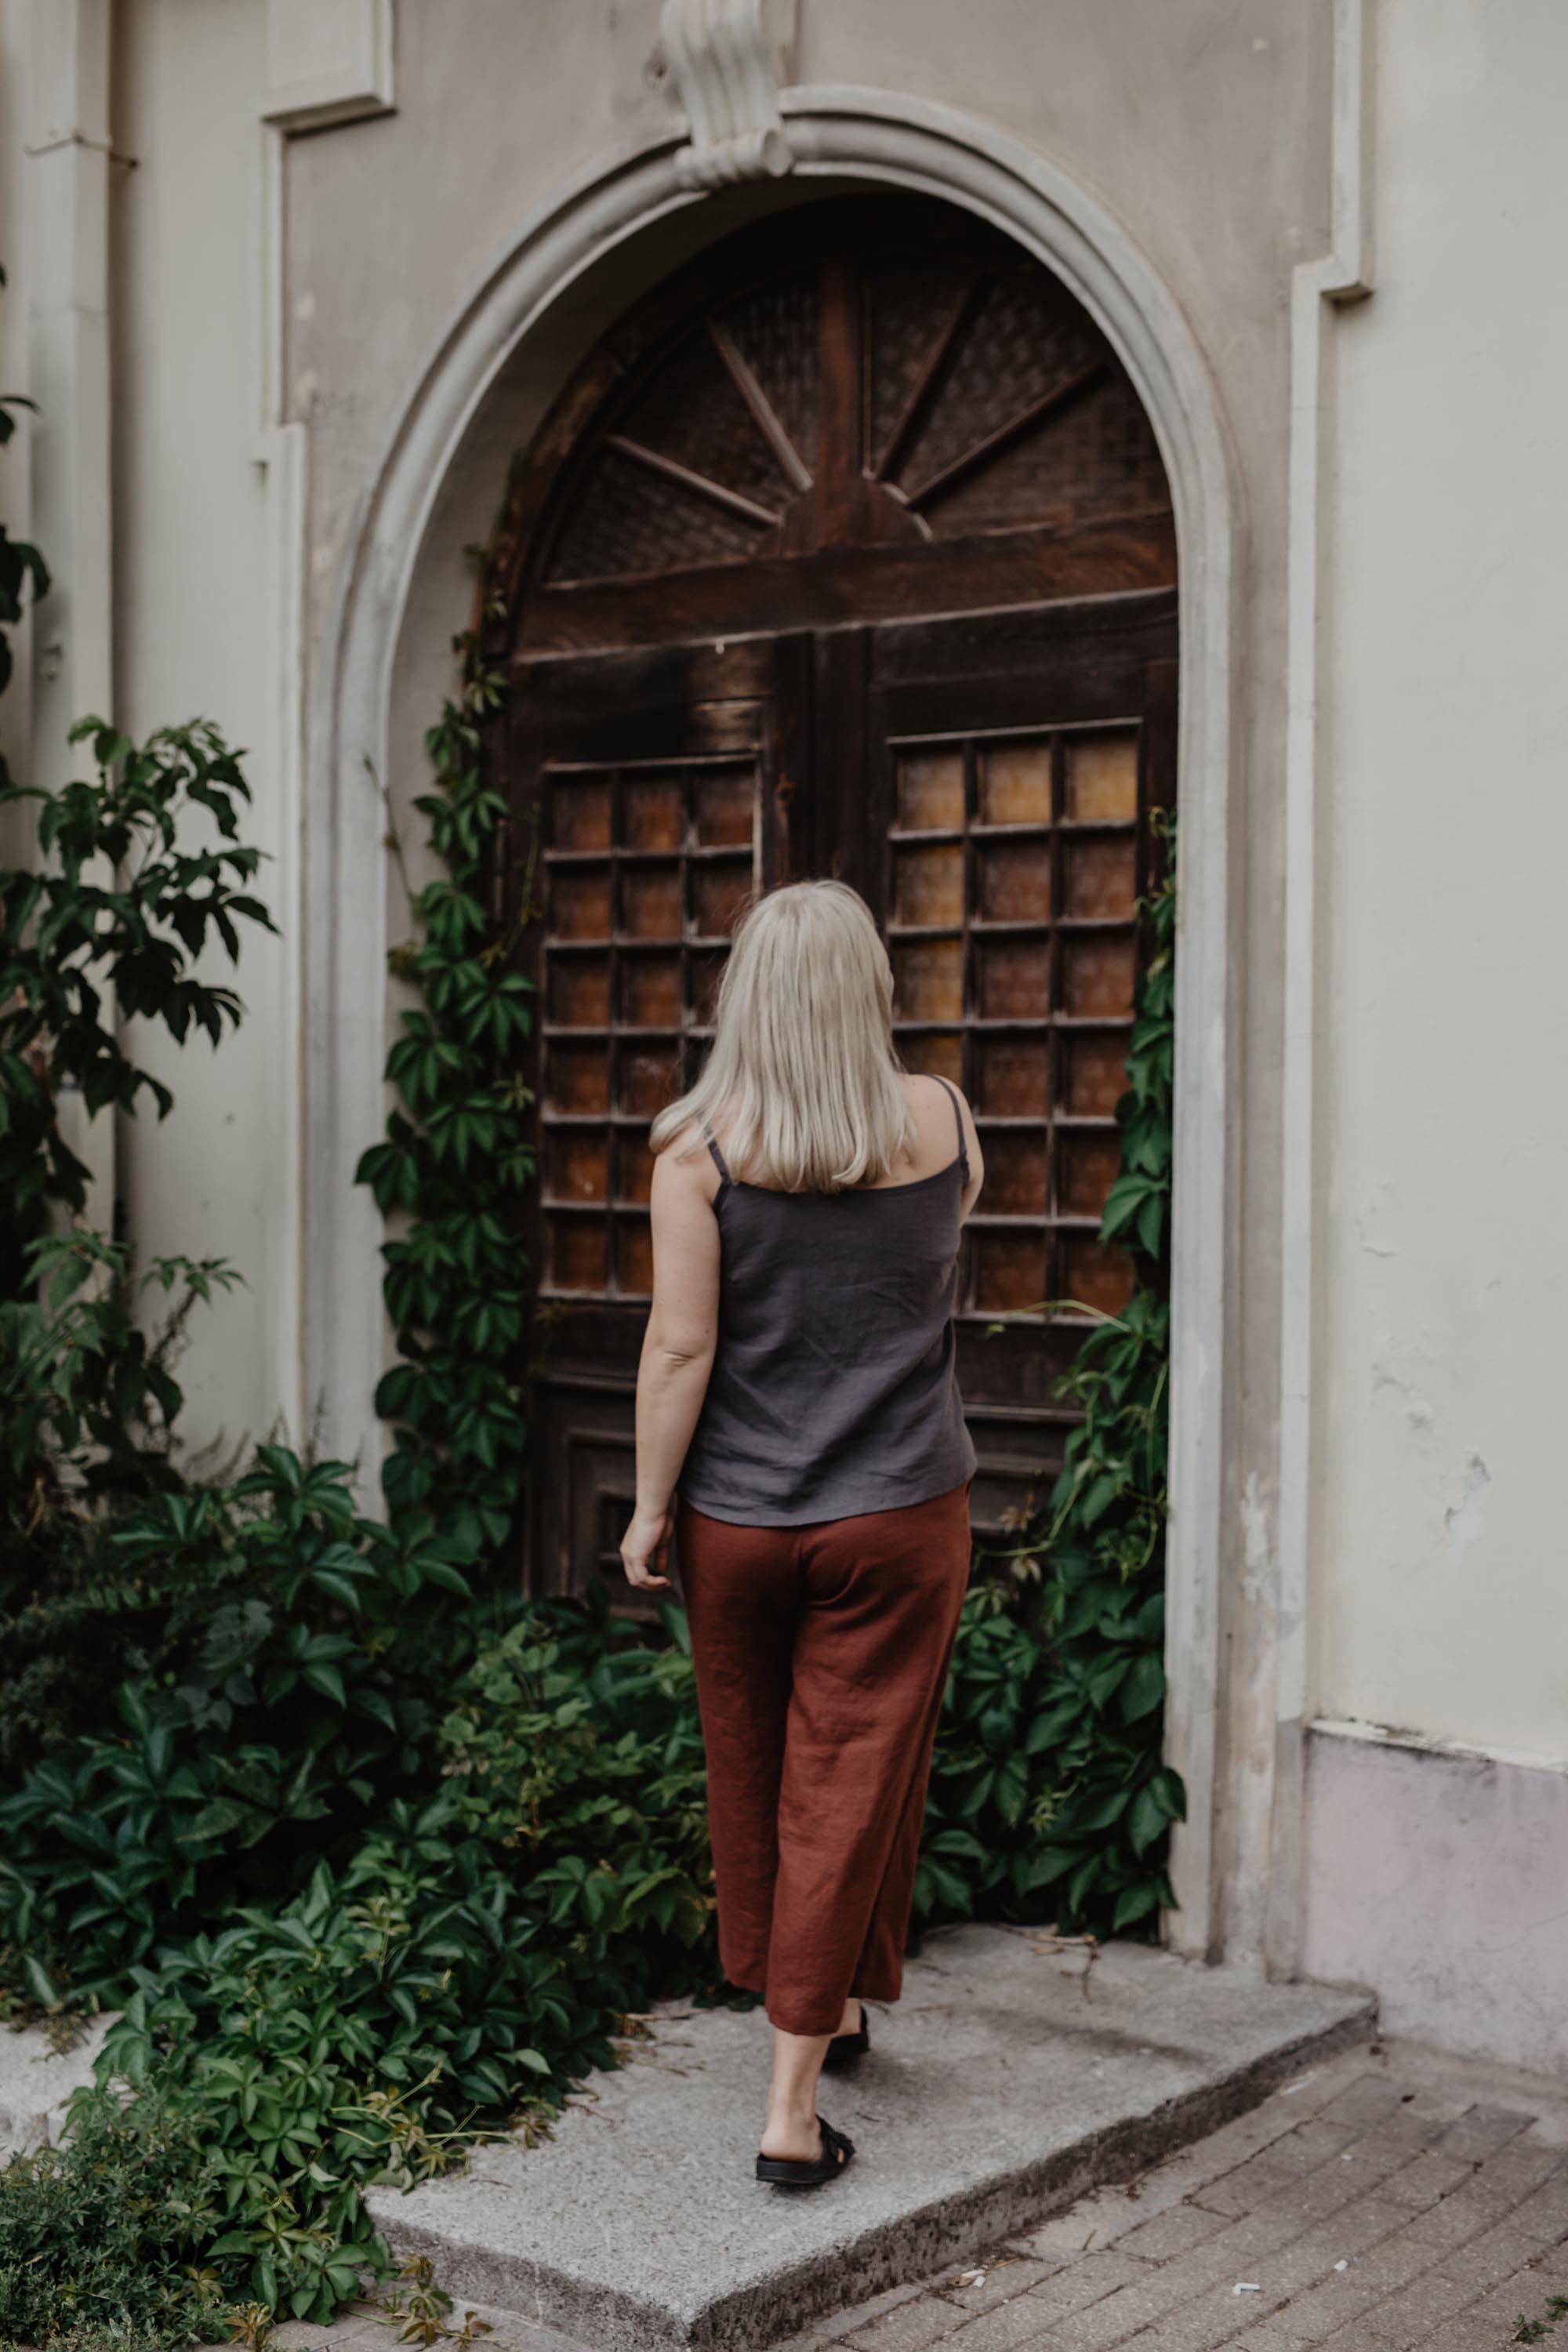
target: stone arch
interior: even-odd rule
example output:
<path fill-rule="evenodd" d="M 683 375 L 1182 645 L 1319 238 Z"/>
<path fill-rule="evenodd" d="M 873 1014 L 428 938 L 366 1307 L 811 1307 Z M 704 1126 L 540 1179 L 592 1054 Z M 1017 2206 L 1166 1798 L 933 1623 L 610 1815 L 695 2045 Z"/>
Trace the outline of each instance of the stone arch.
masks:
<path fill-rule="evenodd" d="M 1036 254 L 1083 304 L 1117 352 L 1152 423 L 1172 488 L 1181 567 L 1180 887 L 1173 1245 L 1168 1755 L 1188 1783 L 1190 1814 L 1172 1862 L 1180 1905 L 1172 1940 L 1199 1954 L 1215 1941 L 1212 1901 L 1226 1349 L 1235 1288 L 1226 1244 L 1234 1197 L 1231 856 L 1237 796 L 1236 601 L 1244 573 L 1243 519 L 1228 432 L 1207 363 L 1177 302 L 1141 250 L 1095 200 L 1038 153 L 953 110 L 897 93 L 831 87 L 783 93 L 795 176 L 700 195 L 683 184 L 677 137 L 584 171 L 531 215 L 454 320 L 412 395 L 375 474 L 318 656 L 307 854 L 311 879 L 307 960 L 305 1394 L 325 1400 L 331 1449 L 374 1461 L 383 1443 L 371 1400 L 388 1342 L 380 1294 L 379 1221 L 353 1169 L 384 1113 L 381 1076 L 388 1029 L 389 862 L 364 855 L 382 825 L 370 773 L 397 793 L 416 787 L 418 736 L 450 677 L 445 649 L 469 593 L 461 551 L 489 529 L 508 456 L 614 311 L 714 236 L 828 184 L 910 189 L 971 209 Z"/>

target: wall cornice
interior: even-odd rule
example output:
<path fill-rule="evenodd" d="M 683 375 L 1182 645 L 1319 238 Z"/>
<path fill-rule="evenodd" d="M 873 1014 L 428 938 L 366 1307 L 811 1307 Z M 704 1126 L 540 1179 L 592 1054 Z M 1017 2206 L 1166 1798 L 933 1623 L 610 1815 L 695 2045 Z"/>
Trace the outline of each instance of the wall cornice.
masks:
<path fill-rule="evenodd" d="M 261 110 L 263 120 L 289 133 L 342 124 L 394 110 L 394 0 L 268 0 L 267 22 L 267 84 Z"/>

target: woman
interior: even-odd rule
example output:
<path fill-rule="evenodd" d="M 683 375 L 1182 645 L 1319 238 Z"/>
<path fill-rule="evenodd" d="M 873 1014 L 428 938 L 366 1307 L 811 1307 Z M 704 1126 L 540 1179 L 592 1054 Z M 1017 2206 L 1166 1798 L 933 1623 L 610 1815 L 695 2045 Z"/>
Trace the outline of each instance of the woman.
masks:
<path fill-rule="evenodd" d="M 773 2074 L 756 2175 L 783 2187 L 808 2188 L 837 2176 L 854 2147 L 816 2116 L 817 2076 L 869 2046 L 864 2002 L 898 1998 L 934 1732 L 969 1569 L 968 1490 L 975 1461 L 955 1385 L 953 1322 L 961 1225 L 980 1191 L 984 1167 L 969 1108 L 946 1081 L 903 1073 L 892 1045 L 890 964 L 865 904 L 847 885 L 820 880 L 783 887 L 756 904 L 737 931 L 720 994 L 713 1049 L 699 1083 L 653 1123 L 654 1297 L 637 1390 L 637 1508 L 621 1549 L 630 1582 L 666 1590 L 668 1543 L 675 1532 L 706 1743 L 721 1959 L 731 1981 L 763 1994 L 774 2032 Z"/>

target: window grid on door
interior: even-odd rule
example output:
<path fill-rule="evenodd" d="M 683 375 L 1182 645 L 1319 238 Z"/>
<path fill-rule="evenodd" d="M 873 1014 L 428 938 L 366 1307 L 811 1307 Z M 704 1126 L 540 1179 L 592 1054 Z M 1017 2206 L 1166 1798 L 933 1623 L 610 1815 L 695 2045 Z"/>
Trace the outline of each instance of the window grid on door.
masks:
<path fill-rule="evenodd" d="M 692 1081 L 711 1031 L 714 1000 L 735 920 L 761 882 L 761 797 L 756 760 L 731 755 L 612 766 L 554 762 L 541 776 L 543 898 L 541 1140 L 545 1244 L 542 1297 L 647 1299 L 652 1289 L 648 1128 L 654 1114 Z"/>
<path fill-rule="evenodd" d="M 973 1108 L 987 1171 L 984 1193 L 967 1225 L 959 1312 L 980 1318 L 1037 1311 L 1054 1301 L 1115 1314 L 1131 1297 L 1132 1271 L 1127 1257 L 1097 1239 L 1106 1197 L 1121 1162 L 1115 1108 L 1122 1090 L 1136 978 L 1140 739 L 1136 724 L 925 735 L 895 740 L 886 900 L 895 987 L 895 1039 L 907 1066 L 945 1076 L 963 1088 Z"/>

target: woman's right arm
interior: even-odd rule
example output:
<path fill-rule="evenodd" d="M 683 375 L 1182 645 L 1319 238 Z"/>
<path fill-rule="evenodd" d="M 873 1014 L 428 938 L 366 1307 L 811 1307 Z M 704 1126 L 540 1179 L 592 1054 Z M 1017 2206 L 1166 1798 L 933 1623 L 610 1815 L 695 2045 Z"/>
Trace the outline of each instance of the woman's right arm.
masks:
<path fill-rule="evenodd" d="M 620 1549 L 629 1581 L 644 1589 L 667 1589 L 670 1580 L 662 1573 L 672 1528 L 671 1500 L 708 1388 L 716 1349 L 720 1288 L 720 1235 L 711 1200 L 708 1161 L 678 1158 L 673 1146 L 655 1159 L 650 1202 L 654 1273 L 653 1300 L 640 1360 L 637 1394 L 637 1497 L 635 1513 Z"/>

